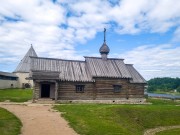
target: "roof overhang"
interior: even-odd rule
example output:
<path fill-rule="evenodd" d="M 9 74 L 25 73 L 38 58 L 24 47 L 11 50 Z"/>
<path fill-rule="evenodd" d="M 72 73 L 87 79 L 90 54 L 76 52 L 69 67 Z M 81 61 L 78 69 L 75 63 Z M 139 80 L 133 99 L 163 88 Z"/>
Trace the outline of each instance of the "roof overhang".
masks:
<path fill-rule="evenodd" d="M 59 76 L 60 72 L 52 71 L 31 71 L 29 78 L 30 79 L 35 80 L 33 79 L 38 80 L 48 80 L 46 79 L 51 80 L 59 80 L 60 79 Z"/>

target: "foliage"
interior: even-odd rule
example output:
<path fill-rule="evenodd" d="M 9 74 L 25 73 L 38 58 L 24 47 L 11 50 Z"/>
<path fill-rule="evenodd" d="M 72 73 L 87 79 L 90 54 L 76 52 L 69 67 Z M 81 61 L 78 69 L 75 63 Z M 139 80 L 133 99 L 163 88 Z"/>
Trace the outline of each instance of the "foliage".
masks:
<path fill-rule="evenodd" d="M 92 104 L 67 104 L 65 105 L 59 105 L 55 106 L 55 109 L 60 110 L 58 111 L 63 112 L 62 116 L 69 121 L 69 123 L 74 129 L 78 134 L 89 135 L 94 135 L 92 134 L 101 135 L 121 135 L 119 134 L 126 135 L 141 135 L 146 129 L 153 128 L 160 126 L 180 125 L 180 118 L 179 116 L 180 110 L 179 106 L 169 105 L 114 105 Z"/>
<path fill-rule="evenodd" d="M 158 90 L 160 91 L 164 91 L 169 92 L 174 90 L 176 89 L 179 93 L 180 91 L 180 78 L 173 78 L 166 77 L 162 78 L 158 78 L 150 79 L 148 82 L 148 87 L 147 91 L 149 92 L 153 92 Z"/>
<path fill-rule="evenodd" d="M 156 133 L 156 135 L 179 135 L 180 133 L 180 128 L 175 128 L 177 129 L 171 129 L 163 131 Z"/>
<path fill-rule="evenodd" d="M 3 135 L 16 135 L 20 134 L 20 130 L 22 125 L 21 121 L 14 115 L 8 111 L 2 108 L 0 108 L 0 134 Z"/>
<path fill-rule="evenodd" d="M 1 102 L 7 100 L 9 100 L 15 102 L 24 102 L 29 100 L 32 99 L 32 90 L 30 89 L 0 89 L 0 100 Z"/>

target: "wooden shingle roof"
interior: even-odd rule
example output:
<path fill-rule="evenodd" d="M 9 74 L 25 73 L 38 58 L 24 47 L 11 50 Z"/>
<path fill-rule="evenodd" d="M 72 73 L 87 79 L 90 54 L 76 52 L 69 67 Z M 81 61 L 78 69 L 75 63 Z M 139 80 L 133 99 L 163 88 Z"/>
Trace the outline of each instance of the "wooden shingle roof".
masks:
<path fill-rule="evenodd" d="M 63 81 L 72 81 L 89 82 L 93 82 L 93 80 L 90 74 L 89 73 L 88 69 L 86 67 L 85 61 L 66 60 L 58 59 L 47 58 L 37 57 L 31 57 L 32 61 L 31 68 L 32 72 L 35 71 L 46 71 L 59 72 L 59 79 Z"/>
<path fill-rule="evenodd" d="M 30 48 L 24 57 L 18 65 L 14 72 L 29 73 L 30 69 L 30 62 L 31 64 L 30 60 L 30 56 L 37 57 L 38 57 L 32 45 L 31 46 Z"/>
<path fill-rule="evenodd" d="M 123 59 L 119 59 L 109 58 L 106 60 L 101 59 L 103 58 L 93 57 L 85 57 L 86 62 L 92 76 L 95 77 L 105 77 L 122 78 L 131 78 L 131 76 L 123 61 Z"/>
<path fill-rule="evenodd" d="M 131 75 L 131 78 L 133 78 L 129 81 L 132 83 L 146 83 L 146 81 L 141 75 L 133 66 L 132 64 L 126 64 L 126 66 L 129 71 Z"/>
<path fill-rule="evenodd" d="M 118 78 L 129 78 L 131 81 L 131 83 L 146 83 L 146 82 L 142 76 L 136 71 L 132 65 L 126 65 L 123 61 L 123 59 L 109 58 L 106 60 L 102 60 L 102 58 L 96 57 L 85 57 L 85 61 L 70 60 L 56 59 L 51 58 L 35 57 L 30 57 L 31 59 L 31 69 L 32 73 L 35 72 L 50 72 L 54 73 L 55 72 L 59 73 L 59 80 L 64 81 L 85 82 L 95 82 L 94 78 L 97 77 Z"/>

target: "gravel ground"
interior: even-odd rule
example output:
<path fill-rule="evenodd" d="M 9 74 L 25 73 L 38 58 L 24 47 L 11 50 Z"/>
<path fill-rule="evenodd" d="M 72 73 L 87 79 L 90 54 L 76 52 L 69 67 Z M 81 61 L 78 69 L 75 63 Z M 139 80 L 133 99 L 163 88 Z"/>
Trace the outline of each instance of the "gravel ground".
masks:
<path fill-rule="evenodd" d="M 68 123 L 60 116 L 60 113 L 52 109 L 52 105 L 36 104 L 16 104 L 8 103 L 10 104 L 0 103 L 0 107 L 4 108 L 13 113 L 21 120 L 23 124 L 22 131 L 22 135 L 77 135 L 73 129 L 69 127 Z"/>

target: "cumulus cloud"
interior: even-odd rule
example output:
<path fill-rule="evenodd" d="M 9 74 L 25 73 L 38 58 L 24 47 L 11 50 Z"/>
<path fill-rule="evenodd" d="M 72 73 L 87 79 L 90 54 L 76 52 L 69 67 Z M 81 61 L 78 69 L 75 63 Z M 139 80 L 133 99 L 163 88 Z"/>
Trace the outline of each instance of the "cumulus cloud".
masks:
<path fill-rule="evenodd" d="M 165 77 L 163 76 L 170 77 L 179 77 L 180 75 L 180 47 L 169 44 L 165 44 L 161 45 L 148 45 L 140 46 L 119 56 L 125 58 L 125 62 L 128 63 L 133 63 L 136 68 L 143 74 L 146 79 L 149 79 L 155 77 Z"/>
<path fill-rule="evenodd" d="M 173 42 L 180 42 L 180 27 L 178 27 L 174 33 Z"/>
<path fill-rule="evenodd" d="M 105 27 L 111 29 L 119 34 L 140 34 L 141 32 L 154 33 L 164 33 L 173 28 L 175 29 L 174 38 L 173 40 L 177 42 L 179 39 L 180 31 L 178 27 L 180 24 L 180 0 L 135 0 L 111 0 L 107 1 L 103 0 L 93 0 L 89 1 L 79 0 L 38 0 L 1 0 L 0 13 L 0 63 L 12 63 L 17 64 L 24 55 L 32 43 L 39 56 L 73 59 L 83 59 L 83 57 L 74 47 L 81 43 L 84 44 L 95 37 L 97 33 L 101 31 Z M 143 60 L 140 56 L 136 57 L 139 61 Z M 148 47 L 145 48 L 150 50 Z"/>

